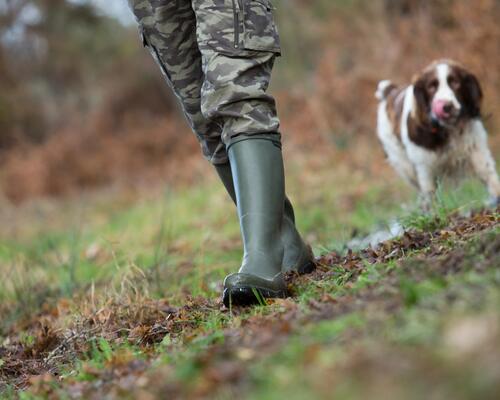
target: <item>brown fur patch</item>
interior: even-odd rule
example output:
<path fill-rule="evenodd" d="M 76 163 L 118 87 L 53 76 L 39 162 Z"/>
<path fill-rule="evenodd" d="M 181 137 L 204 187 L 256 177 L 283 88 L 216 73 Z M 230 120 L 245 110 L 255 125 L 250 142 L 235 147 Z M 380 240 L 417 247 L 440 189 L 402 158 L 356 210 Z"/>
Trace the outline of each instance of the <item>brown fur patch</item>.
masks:
<path fill-rule="evenodd" d="M 476 118 L 481 117 L 481 105 L 483 97 L 483 92 L 478 79 L 473 73 L 469 72 L 466 68 L 456 63 L 450 65 L 451 72 L 450 77 L 458 81 L 460 85 L 455 88 L 452 88 L 457 98 L 463 107 L 462 119 Z"/>
<path fill-rule="evenodd" d="M 430 124 L 430 117 L 431 103 L 434 95 L 429 88 L 431 82 L 438 82 L 436 71 L 436 67 L 433 62 L 432 67 L 427 67 L 422 73 L 418 74 L 413 78 L 414 96 L 414 103 L 412 109 L 412 118 L 416 120 L 420 124 L 426 125 Z"/>
<path fill-rule="evenodd" d="M 401 121 L 403 110 L 405 94 L 407 87 L 399 87 L 393 84 L 387 88 L 392 87 L 391 91 L 387 94 L 386 99 L 387 103 L 386 108 L 389 119 L 393 128 L 393 132 L 400 141 L 401 139 Z"/>
<path fill-rule="evenodd" d="M 434 127 L 430 124 L 422 124 L 410 114 L 407 121 L 409 138 L 414 143 L 429 150 L 438 150 L 447 144 L 449 137 L 449 131 L 441 127 Z"/>

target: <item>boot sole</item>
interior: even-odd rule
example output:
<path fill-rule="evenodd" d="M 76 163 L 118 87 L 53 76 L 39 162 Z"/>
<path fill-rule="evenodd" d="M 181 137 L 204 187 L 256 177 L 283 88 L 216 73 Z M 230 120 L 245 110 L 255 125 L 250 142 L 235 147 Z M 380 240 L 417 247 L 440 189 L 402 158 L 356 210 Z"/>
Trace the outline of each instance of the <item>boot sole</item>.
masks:
<path fill-rule="evenodd" d="M 228 308 L 232 306 L 240 307 L 258 305 L 264 305 L 265 299 L 285 298 L 289 296 L 286 290 L 279 290 L 277 291 L 264 288 L 250 287 L 234 287 L 232 288 L 225 288 L 223 294 L 223 303 Z"/>

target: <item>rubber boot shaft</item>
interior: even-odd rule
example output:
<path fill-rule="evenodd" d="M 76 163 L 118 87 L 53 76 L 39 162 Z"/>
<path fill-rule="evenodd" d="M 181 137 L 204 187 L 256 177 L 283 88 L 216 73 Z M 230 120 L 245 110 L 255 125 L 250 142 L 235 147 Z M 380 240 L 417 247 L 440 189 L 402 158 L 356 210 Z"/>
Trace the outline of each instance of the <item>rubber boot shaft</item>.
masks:
<path fill-rule="evenodd" d="M 282 264 L 284 256 L 284 248 L 282 240 L 285 194 L 284 170 L 281 149 L 271 141 L 260 139 L 254 139 L 237 142 L 229 148 L 228 153 L 231 165 L 237 207 L 244 250 L 242 265 L 238 273 L 227 277 L 224 284 L 224 293 L 223 300 L 226 305 L 244 305 L 261 302 L 262 299 L 272 297 L 284 297 L 288 294 L 282 272 Z"/>
<path fill-rule="evenodd" d="M 295 272 L 302 274 L 311 272 L 315 267 L 313 254 L 311 249 L 302 239 L 295 225 L 295 215 L 293 206 L 288 197 L 285 197 L 283 226 L 282 233 L 282 240 L 284 248 L 284 255 L 282 265 L 282 272 Z M 236 205 L 236 195 L 234 187 L 232 172 L 230 163 L 215 165 L 216 171 L 232 200 Z"/>

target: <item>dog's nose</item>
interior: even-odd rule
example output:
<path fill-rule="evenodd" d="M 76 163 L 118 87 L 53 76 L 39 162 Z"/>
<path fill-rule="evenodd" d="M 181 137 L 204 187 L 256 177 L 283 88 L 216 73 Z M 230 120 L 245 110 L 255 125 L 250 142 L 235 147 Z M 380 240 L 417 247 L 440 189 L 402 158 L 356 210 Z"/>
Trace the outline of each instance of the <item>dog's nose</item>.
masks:
<path fill-rule="evenodd" d="M 452 102 L 448 100 L 444 100 L 441 99 L 433 101 L 432 106 L 432 110 L 435 116 L 439 119 L 447 119 L 451 117 L 453 115 L 455 108 Z"/>
<path fill-rule="evenodd" d="M 451 114 L 453 112 L 454 108 L 453 104 L 451 102 L 446 104 L 443 107 L 443 111 L 448 114 Z"/>

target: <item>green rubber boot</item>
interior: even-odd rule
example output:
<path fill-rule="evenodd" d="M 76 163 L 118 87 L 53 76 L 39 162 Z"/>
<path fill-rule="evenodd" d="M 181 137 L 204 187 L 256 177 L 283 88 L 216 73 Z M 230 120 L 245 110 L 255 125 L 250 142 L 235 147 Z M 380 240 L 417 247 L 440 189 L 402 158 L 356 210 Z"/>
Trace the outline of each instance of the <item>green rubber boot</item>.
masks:
<path fill-rule="evenodd" d="M 311 247 L 304 242 L 295 225 L 295 216 L 293 207 L 289 199 L 285 196 L 284 209 L 284 216 L 281 236 L 284 248 L 284 257 L 282 263 L 282 272 L 296 272 L 300 274 L 304 274 L 312 272 L 315 267 L 314 258 Z M 230 163 L 219 165 L 215 165 L 216 170 L 220 178 L 232 200 L 236 205 L 236 195 L 234 187 L 231 167 Z"/>
<path fill-rule="evenodd" d="M 250 139 L 235 143 L 228 150 L 234 185 L 234 190 L 244 248 L 243 262 L 239 272 L 228 276 L 224 282 L 223 302 L 227 306 L 243 306 L 261 303 L 265 298 L 284 298 L 288 295 L 287 287 L 283 278 L 282 268 L 284 257 L 283 231 L 285 194 L 284 173 L 281 149 L 271 141 L 262 139 Z"/>

